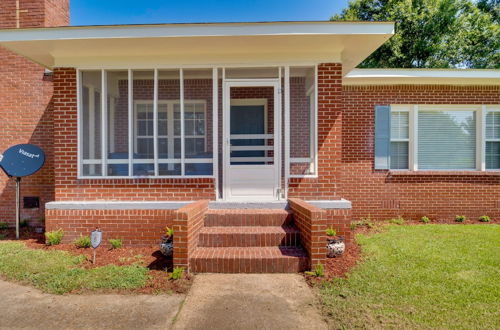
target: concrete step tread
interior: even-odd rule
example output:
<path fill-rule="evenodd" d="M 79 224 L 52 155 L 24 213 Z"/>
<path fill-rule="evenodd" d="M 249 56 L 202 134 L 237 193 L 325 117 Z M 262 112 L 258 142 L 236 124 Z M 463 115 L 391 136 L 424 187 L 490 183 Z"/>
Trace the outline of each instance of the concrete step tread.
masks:
<path fill-rule="evenodd" d="M 279 209 L 210 209 L 208 210 L 207 210 L 206 214 L 267 214 L 274 215 L 278 214 L 283 215 L 291 214 L 292 212 L 291 210 Z"/>

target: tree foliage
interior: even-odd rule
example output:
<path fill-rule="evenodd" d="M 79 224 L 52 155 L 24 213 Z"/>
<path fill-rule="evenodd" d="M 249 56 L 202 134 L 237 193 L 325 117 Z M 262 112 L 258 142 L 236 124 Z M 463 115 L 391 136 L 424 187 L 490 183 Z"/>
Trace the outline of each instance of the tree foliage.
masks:
<path fill-rule="evenodd" d="M 419 68 L 500 68 L 500 0 L 478 0 L 474 2 L 470 0 L 351 0 L 348 7 L 340 14 L 333 16 L 331 20 L 358 21 L 394 21 L 396 26 L 396 34 L 363 62 L 358 67 L 372 68 L 378 67 Z"/>

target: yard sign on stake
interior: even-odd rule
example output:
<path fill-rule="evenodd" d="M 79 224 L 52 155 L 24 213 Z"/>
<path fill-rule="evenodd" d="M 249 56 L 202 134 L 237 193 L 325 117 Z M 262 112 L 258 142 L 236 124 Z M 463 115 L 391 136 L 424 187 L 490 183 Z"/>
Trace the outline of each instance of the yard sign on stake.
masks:
<path fill-rule="evenodd" d="M 102 238 L 102 233 L 100 229 L 98 228 L 95 229 L 95 230 L 91 232 L 91 245 L 93 249 L 93 264 L 95 264 L 96 256 L 96 248 L 101 244 Z"/>

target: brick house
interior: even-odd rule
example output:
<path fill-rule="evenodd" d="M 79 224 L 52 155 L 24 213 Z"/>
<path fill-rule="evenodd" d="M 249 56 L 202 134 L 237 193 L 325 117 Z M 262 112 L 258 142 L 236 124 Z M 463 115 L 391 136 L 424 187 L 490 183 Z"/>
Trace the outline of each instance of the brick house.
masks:
<path fill-rule="evenodd" d="M 451 221 L 459 213 L 473 219 L 485 214 L 498 221 L 500 213 L 500 70 L 440 70 L 358 69 L 354 68 L 394 34 L 394 23 L 326 22 L 300 22 L 139 25 L 68 27 L 68 0 L 41 0 L 21 1 L 22 9 L 12 0 L 4 0 L 0 5 L 0 50 L 2 78 L 0 85 L 0 110 L 3 116 L 0 145 L 2 151 L 12 144 L 31 142 L 46 150 L 49 159 L 43 171 L 26 180 L 22 196 L 37 196 L 41 201 L 39 209 L 23 209 L 23 216 L 36 220 L 44 215 L 47 230 L 63 228 L 67 242 L 99 226 L 108 238 L 121 238 L 129 245 L 156 244 L 165 226 L 174 226 L 174 263 L 198 272 L 281 272 L 302 270 L 324 261 L 326 252 L 324 232 L 331 225 L 350 242 L 350 222 L 366 216 L 378 220 L 399 216 L 415 220 L 425 215 L 436 221 Z M 1 176 L 0 217 L 13 222 L 13 181 Z"/>

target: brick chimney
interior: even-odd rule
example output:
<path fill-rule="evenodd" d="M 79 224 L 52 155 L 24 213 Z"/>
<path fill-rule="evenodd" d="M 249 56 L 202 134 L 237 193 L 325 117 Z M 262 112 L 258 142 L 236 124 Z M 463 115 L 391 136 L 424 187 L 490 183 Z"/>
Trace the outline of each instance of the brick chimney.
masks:
<path fill-rule="evenodd" d="M 65 26 L 69 24 L 69 0 L 0 0 L 0 28 L 4 29 L 9 28 L 23 28 L 44 27 Z"/>
<path fill-rule="evenodd" d="M 0 153 L 4 152 L 10 146 L 21 143 L 32 143 L 41 147 L 45 152 L 47 157 L 44 168 L 35 175 L 23 179 L 21 194 L 21 219 L 29 219 L 30 225 L 35 225 L 40 223 L 43 216 L 45 203 L 54 199 L 54 184 L 52 148 L 53 141 L 52 106 L 51 102 L 53 90 L 51 76 L 45 74 L 44 68 L 0 46 L 0 115 L 2 121 L 0 127 Z M 65 26 L 69 24 L 69 0 L 0 0 L 0 29 L 33 28 L 42 27 Z M 0 221 L 5 221 L 13 225 L 15 220 L 15 198 L 14 181 L 10 179 L 0 170 Z M 36 208 L 23 207 L 23 197 L 38 197 L 40 207 Z"/>

